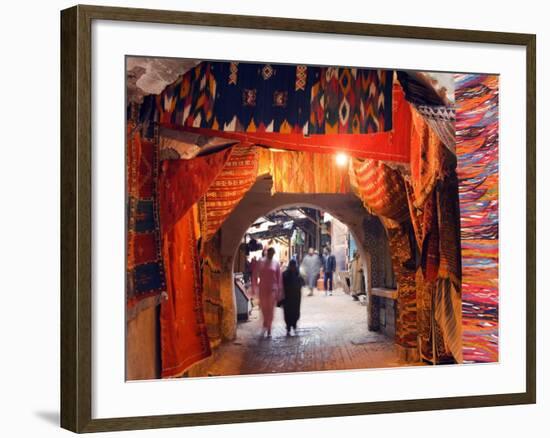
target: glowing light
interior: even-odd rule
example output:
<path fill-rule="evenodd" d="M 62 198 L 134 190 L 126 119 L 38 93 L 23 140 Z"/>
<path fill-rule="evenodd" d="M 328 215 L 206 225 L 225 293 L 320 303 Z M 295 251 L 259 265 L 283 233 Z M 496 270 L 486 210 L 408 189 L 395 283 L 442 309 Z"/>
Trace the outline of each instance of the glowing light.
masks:
<path fill-rule="evenodd" d="M 343 167 L 347 165 L 348 161 L 348 156 L 344 153 L 337 153 L 336 156 L 336 164 L 341 167 Z"/>

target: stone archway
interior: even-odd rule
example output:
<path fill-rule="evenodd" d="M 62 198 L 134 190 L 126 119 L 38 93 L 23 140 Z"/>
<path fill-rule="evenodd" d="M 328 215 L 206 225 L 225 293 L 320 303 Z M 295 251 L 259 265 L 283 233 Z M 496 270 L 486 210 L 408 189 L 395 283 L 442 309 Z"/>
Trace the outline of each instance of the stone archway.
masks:
<path fill-rule="evenodd" d="M 373 254 L 377 245 L 381 249 L 380 240 L 386 239 L 384 229 L 377 217 L 369 214 L 365 209 L 360 199 L 353 194 L 310 194 L 278 193 L 271 195 L 272 180 L 268 174 L 259 178 L 232 213 L 226 220 L 219 231 L 219 250 L 221 258 L 222 272 L 220 280 L 220 297 L 223 307 L 222 325 L 221 330 L 223 339 L 228 340 L 234 339 L 236 335 L 236 314 L 233 284 L 233 262 L 243 235 L 254 220 L 273 211 L 292 206 L 302 206 L 325 210 L 342 222 L 346 224 L 357 243 L 364 265 L 364 271 L 368 273 L 366 280 L 368 293 L 373 285 L 373 280 L 383 276 L 384 260 L 379 253 Z M 372 227 L 377 227 L 374 234 Z"/>

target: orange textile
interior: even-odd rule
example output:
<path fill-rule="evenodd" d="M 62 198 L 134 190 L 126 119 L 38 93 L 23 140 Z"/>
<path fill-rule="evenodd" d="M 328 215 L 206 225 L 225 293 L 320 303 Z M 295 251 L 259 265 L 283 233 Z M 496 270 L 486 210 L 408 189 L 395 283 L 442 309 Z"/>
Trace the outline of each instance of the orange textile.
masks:
<path fill-rule="evenodd" d="M 161 374 L 163 378 L 177 377 L 184 373 L 189 366 L 211 354 L 202 304 L 202 287 L 200 279 L 200 269 L 195 226 L 195 209 L 189 209 L 185 215 L 163 237 L 163 253 L 166 269 L 166 278 L 168 298 L 161 305 L 160 323 L 161 327 L 161 352 L 162 370 Z"/>
<path fill-rule="evenodd" d="M 392 144 L 393 149 L 397 151 L 403 151 L 403 156 L 406 157 L 406 162 L 410 162 L 410 148 L 412 121 L 411 105 L 405 98 L 404 92 L 398 84 L 393 84 L 393 102 L 392 107 L 393 115 Z M 402 161 L 389 158 L 387 158 L 388 161 Z"/>
<path fill-rule="evenodd" d="M 328 154 L 305 152 L 275 152 L 271 151 L 271 160 L 270 173 L 273 179 L 273 185 L 272 192 L 301 193 L 348 193 L 350 190 L 350 184 L 348 172 L 348 165 L 341 167 L 337 165 L 334 154 Z"/>
<path fill-rule="evenodd" d="M 163 233 L 169 232 L 173 226 L 206 192 L 212 183 L 222 170 L 231 153 L 231 148 L 220 152 L 187 160 L 163 160 L 160 178 L 159 202 L 160 208 L 160 222 Z"/>
<path fill-rule="evenodd" d="M 218 137 L 230 140 L 236 140 L 243 143 L 251 143 L 262 146 L 279 149 L 317 153 L 331 153 L 344 152 L 350 155 L 358 157 L 385 160 L 396 162 L 409 162 L 409 144 L 402 141 L 394 142 L 394 135 L 393 131 L 364 134 L 324 134 L 305 136 L 301 133 L 257 132 L 225 132 L 202 128 L 184 127 L 184 131 L 203 135 L 207 137 Z"/>
<path fill-rule="evenodd" d="M 353 159 L 352 164 L 352 170 L 355 174 L 355 179 L 359 196 L 366 208 L 376 214 L 400 222 L 406 221 L 409 217 L 408 201 L 407 200 L 404 181 L 399 171 L 392 169 L 383 163 L 375 160 L 368 160 L 361 161 L 357 159 Z"/>
<path fill-rule="evenodd" d="M 165 284 L 162 259 L 160 248 L 160 236 L 158 216 L 158 203 L 156 186 L 158 171 L 157 146 L 154 140 L 141 137 L 141 126 L 129 121 L 127 125 L 127 145 L 126 149 L 127 159 L 126 173 L 127 179 L 127 195 L 126 199 L 127 217 L 127 239 L 126 282 L 127 318 L 131 319 L 140 311 L 145 308 L 158 303 L 161 293 L 165 291 Z"/>
<path fill-rule="evenodd" d="M 410 140 L 410 150 L 411 180 L 416 206 L 421 207 L 433 190 L 437 182 L 442 176 L 442 164 L 444 160 L 443 154 L 444 146 L 434 130 L 433 131 L 423 117 L 416 110 L 411 109 L 412 122 Z"/>
<path fill-rule="evenodd" d="M 256 180 L 258 171 L 258 153 L 257 148 L 253 145 L 244 145 L 240 144 L 235 146 L 231 150 L 231 154 L 223 168 L 200 201 L 199 205 L 200 213 L 201 232 L 205 241 L 210 240 L 237 205 Z"/>

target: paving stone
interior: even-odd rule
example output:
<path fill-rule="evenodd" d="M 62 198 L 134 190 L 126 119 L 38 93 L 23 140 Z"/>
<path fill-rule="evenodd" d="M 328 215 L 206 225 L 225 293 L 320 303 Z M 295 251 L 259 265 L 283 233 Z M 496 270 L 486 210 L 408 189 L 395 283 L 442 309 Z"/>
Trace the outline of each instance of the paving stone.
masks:
<path fill-rule="evenodd" d="M 205 374 L 219 376 L 245 374 L 279 373 L 392 367 L 406 365 L 399 361 L 398 352 L 393 341 L 382 334 L 367 331 L 367 312 L 366 308 L 339 289 L 331 296 L 325 296 L 324 292 L 318 291 L 312 297 L 303 292 L 301 315 L 296 335 L 287 336 L 284 322 L 282 309 L 276 309 L 271 339 L 261 336 L 261 315 L 257 307 L 253 309 L 249 321 L 238 323 L 237 338 L 234 342 L 223 343 L 215 352 L 215 356 Z"/>

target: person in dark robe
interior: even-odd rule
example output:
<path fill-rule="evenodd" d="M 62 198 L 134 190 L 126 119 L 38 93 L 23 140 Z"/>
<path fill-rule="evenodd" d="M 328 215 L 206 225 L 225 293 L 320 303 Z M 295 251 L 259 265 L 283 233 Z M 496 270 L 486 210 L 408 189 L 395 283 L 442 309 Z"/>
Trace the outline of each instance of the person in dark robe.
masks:
<path fill-rule="evenodd" d="M 281 303 L 283 307 L 287 333 L 288 337 L 291 333 L 291 329 L 296 333 L 297 322 L 300 317 L 301 295 L 301 289 L 305 284 L 304 280 L 300 274 L 297 265 L 296 260 L 291 259 L 286 270 L 283 272 L 282 279 L 284 294 L 284 299 Z"/>

